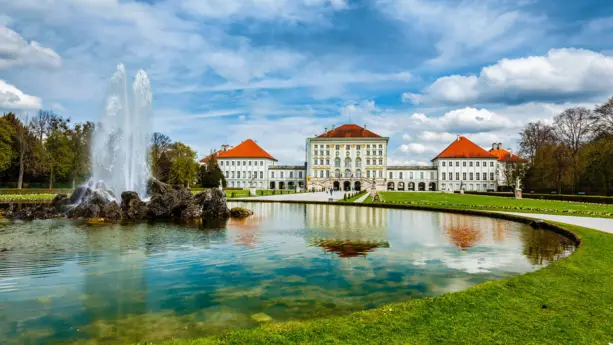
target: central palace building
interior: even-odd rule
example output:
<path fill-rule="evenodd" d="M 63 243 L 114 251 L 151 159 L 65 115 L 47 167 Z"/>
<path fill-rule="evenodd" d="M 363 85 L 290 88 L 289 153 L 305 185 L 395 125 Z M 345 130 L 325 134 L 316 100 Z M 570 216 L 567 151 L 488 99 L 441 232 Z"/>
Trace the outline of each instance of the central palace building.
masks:
<path fill-rule="evenodd" d="M 502 148 L 502 143 L 494 143 L 489 152 L 461 135 L 432 160 L 432 164 L 427 166 L 387 165 L 389 137 L 383 137 L 363 127 L 353 124 L 345 124 L 338 127 L 326 128 L 322 134 L 306 139 L 305 165 L 280 165 L 277 160 L 252 140 L 248 139 L 233 147 L 225 145 L 215 153 L 229 188 L 290 189 L 324 190 L 330 188 L 347 191 L 369 189 L 374 185 L 377 190 L 412 191 L 454 191 L 462 189 L 469 191 L 487 191 L 498 190 L 506 185 L 505 172 L 507 165 L 517 163 L 521 158 Z M 208 157 L 201 160 L 202 165 L 206 163 Z"/>

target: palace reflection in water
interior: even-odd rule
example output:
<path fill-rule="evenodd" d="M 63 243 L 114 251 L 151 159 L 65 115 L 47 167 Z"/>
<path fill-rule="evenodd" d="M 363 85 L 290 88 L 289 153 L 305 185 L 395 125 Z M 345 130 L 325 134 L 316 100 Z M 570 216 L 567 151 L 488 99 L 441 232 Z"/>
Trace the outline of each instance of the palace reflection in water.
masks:
<path fill-rule="evenodd" d="M 0 227 L 0 338 L 3 344 L 101 343 L 108 344 L 156 341 L 177 337 L 188 338 L 259 325 L 252 315 L 263 312 L 276 321 L 337 314 L 370 308 L 392 302 L 461 290 L 478 283 L 534 270 L 571 252 L 574 245 L 562 236 L 504 220 L 430 212 L 344 206 L 257 203 L 241 203 L 255 212 L 254 216 L 242 220 L 234 219 L 222 223 L 191 226 L 168 223 L 94 226 L 72 221 L 1 222 Z"/>

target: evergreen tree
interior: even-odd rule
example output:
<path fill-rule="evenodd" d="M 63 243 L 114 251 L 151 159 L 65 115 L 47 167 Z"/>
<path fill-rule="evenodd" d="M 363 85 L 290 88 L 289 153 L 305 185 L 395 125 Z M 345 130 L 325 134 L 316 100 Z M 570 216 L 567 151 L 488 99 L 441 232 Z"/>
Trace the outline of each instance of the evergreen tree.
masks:
<path fill-rule="evenodd" d="M 200 167 L 199 180 L 200 186 L 204 188 L 218 188 L 221 181 L 223 187 L 226 187 L 226 182 L 225 177 L 219 166 L 217 156 L 213 152 L 207 159 L 206 163 Z"/>

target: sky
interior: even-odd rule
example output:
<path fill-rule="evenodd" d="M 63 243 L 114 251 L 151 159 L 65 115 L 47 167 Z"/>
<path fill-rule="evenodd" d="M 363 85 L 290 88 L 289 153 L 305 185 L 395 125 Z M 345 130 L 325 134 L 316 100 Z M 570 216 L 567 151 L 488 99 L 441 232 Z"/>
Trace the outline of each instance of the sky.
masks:
<path fill-rule="evenodd" d="M 492 0 L 484 1 L 430 0 L 0 0 L 0 111 L 12 111 L 24 116 L 46 108 L 76 121 L 96 121 L 103 111 L 108 82 L 118 63 L 123 63 L 131 79 L 142 68 L 149 74 L 153 91 L 153 129 L 193 147 L 201 158 L 226 143 L 234 146 L 251 137 L 283 164 L 303 164 L 305 139 L 344 123 L 355 123 L 389 138 L 389 165 L 430 164 L 431 159 L 460 134 L 488 149 L 496 141 L 516 152 L 520 128 L 530 121 L 549 121 L 566 108 L 576 106 L 594 107 L 613 95 L 613 0 Z"/>

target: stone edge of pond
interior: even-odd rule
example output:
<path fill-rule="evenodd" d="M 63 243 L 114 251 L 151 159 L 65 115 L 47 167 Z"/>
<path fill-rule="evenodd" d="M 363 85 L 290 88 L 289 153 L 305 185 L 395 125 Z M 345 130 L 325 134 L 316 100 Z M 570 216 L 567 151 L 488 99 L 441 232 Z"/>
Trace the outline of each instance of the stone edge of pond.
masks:
<path fill-rule="evenodd" d="M 456 209 L 432 206 L 403 204 L 368 203 L 369 204 L 357 203 L 343 203 L 323 201 L 284 200 L 264 200 L 238 198 L 234 199 L 229 199 L 228 202 L 245 202 L 295 204 L 326 205 L 349 207 L 371 207 L 376 208 L 414 210 L 460 214 L 479 216 L 513 221 L 529 225 L 536 228 L 549 230 L 564 236 L 574 242 L 578 249 L 582 242 L 580 236 L 575 233 L 560 226 L 546 221 L 530 218 L 529 214 L 522 216 L 486 211 L 467 209 Z"/>

